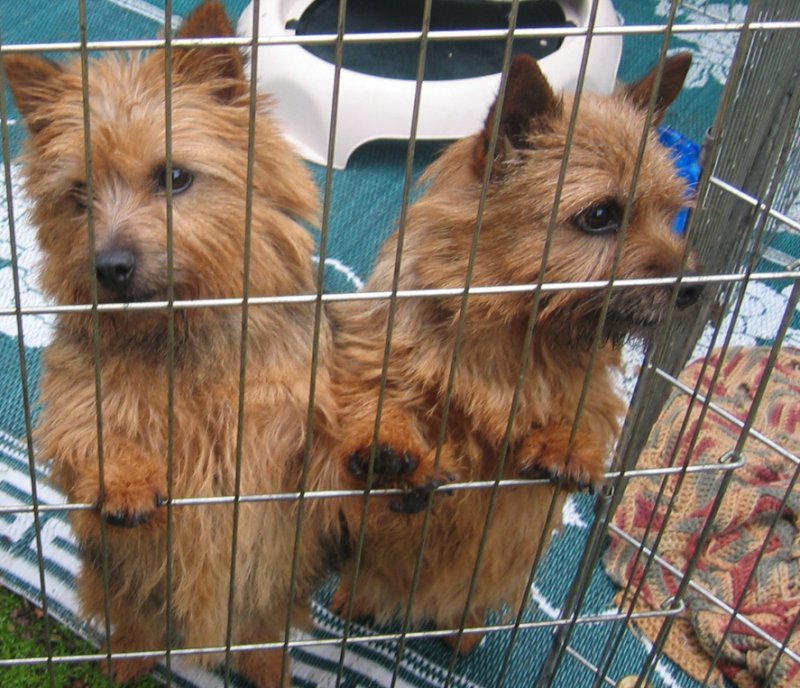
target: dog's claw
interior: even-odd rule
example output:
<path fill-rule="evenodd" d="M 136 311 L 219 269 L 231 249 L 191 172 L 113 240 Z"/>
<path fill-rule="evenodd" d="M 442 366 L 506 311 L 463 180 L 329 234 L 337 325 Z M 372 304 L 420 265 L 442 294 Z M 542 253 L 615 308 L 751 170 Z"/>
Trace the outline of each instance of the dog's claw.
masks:
<path fill-rule="evenodd" d="M 562 472 L 556 469 L 550 469 L 544 468 L 536 464 L 530 464 L 523 467 L 519 472 L 519 476 L 524 479 L 546 479 L 563 489 L 574 491 L 587 491 L 590 495 L 595 495 L 596 485 L 588 476 L 574 477 L 566 475 Z"/>
<path fill-rule="evenodd" d="M 442 477 L 431 477 L 426 483 L 410 490 L 400 497 L 392 500 L 389 505 L 390 509 L 395 513 L 415 514 L 425 509 L 432 497 L 436 494 L 449 495 L 453 495 L 453 490 L 445 490 L 435 491 L 440 487 L 454 480 L 453 476 L 445 473 Z"/>

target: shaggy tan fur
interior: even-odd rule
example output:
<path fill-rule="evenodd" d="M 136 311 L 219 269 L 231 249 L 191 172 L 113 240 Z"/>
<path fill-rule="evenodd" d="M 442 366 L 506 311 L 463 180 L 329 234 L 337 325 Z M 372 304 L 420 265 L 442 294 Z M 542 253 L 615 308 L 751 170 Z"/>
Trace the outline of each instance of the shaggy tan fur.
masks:
<path fill-rule="evenodd" d="M 342 612 L 353 592 L 355 615 L 387 620 L 405 612 L 421 535 L 422 511 L 433 488 L 451 481 L 495 480 L 533 296 L 529 294 L 471 297 L 439 468 L 433 466 L 459 315 L 460 296 L 398 300 L 375 464 L 374 487 L 403 487 L 406 496 L 371 499 L 360 576 L 354 589 L 350 563 L 333 603 Z M 614 290 L 604 331 L 607 340 L 590 372 L 590 349 L 605 291 L 576 289 L 543 294 L 503 478 L 554 476 L 568 488 L 600 484 L 625 408 L 612 381 L 620 360 L 613 343 L 628 335 L 640 335 L 661 320 L 670 302 L 670 286 Z M 512 64 L 475 265 L 473 285 L 531 284 L 538 280 L 572 104 L 571 96 L 556 98 L 534 60 L 523 56 Z M 621 212 L 626 203 L 653 82 L 652 75 L 615 97 L 583 96 L 545 274 L 546 283 L 604 279 L 611 273 Z M 399 284 L 401 290 L 463 286 L 477 214 L 495 107 L 481 133 L 453 144 L 426 174 L 428 189 L 409 211 Z M 389 302 L 372 300 L 339 306 L 334 387 L 342 410 L 341 481 L 362 489 L 367 479 L 389 311 Z M 483 489 L 436 496 L 412 613 L 413 620 L 432 619 L 440 629 L 459 627 L 492 493 Z M 539 484 L 500 490 L 466 624 L 481 625 L 490 610 L 519 605 L 538 545 L 550 535 L 542 530 L 555 487 Z M 670 226 L 687 199 L 687 191 L 654 133 L 650 132 L 617 274 L 618 279 L 675 276 L 686 248 Z M 679 91 L 690 63 L 687 54 L 669 60 L 656 102 L 657 120 Z M 386 243 L 366 291 L 391 288 L 397 238 Z M 359 498 L 343 505 L 351 533 L 359 532 L 363 502 Z M 573 438 L 572 427 L 585 379 L 591 371 L 588 395 Z M 697 298 L 697 289 L 683 286 L 677 300 L 685 307 Z M 481 638 L 477 633 L 463 637 L 460 649 L 468 652 Z M 587 231 L 586 222 L 602 225 L 611 213 L 617 219 L 602 231 Z M 558 493 L 558 514 L 566 494 Z"/>
<path fill-rule="evenodd" d="M 167 539 L 166 509 L 158 506 L 167 495 L 168 412 L 167 315 L 165 309 L 100 313 L 99 328 L 104 478 L 100 481 L 91 313 L 60 315 L 55 340 L 47 350 L 41 396 L 44 407 L 36 436 L 40 458 L 52 460 L 52 478 L 72 502 L 96 504 L 98 509 L 73 512 L 72 522 L 81 547 L 80 601 L 87 616 L 102 620 L 104 613 L 101 519 L 105 518 L 113 652 L 164 649 Z M 90 64 L 89 79 L 95 246 L 88 244 L 86 171 L 80 63 L 61 65 L 33 56 L 7 56 L 4 64 L 17 103 L 32 134 L 26 158 L 27 191 L 34 200 L 33 216 L 44 257 L 41 282 L 49 297 L 61 304 L 90 304 L 90 253 L 98 260 L 120 250 L 135 257 L 132 277 L 97 279 L 100 302 L 166 300 L 168 291 L 165 181 L 165 56 L 159 51 L 149 55 L 107 56 Z M 231 48 L 175 49 L 172 97 L 172 146 L 174 165 L 174 293 L 176 299 L 239 297 L 243 294 L 249 90 L 238 50 Z M 173 492 L 175 498 L 234 495 L 235 487 L 242 311 L 239 307 L 175 310 Z M 298 490 L 305 448 L 314 319 L 314 304 L 250 307 L 241 455 L 241 494 L 245 495 Z M 249 292 L 251 296 L 314 293 L 313 240 L 296 219 L 315 220 L 319 201 L 310 175 L 281 137 L 260 101 L 256 123 Z M 177 640 L 185 648 L 226 644 L 233 506 L 176 506 L 173 510 L 172 616 Z M 259 643 L 283 640 L 298 507 L 296 501 L 243 503 L 239 515 L 233 624 L 233 643 Z M 323 322 L 315 400 L 314 466 L 327 449 L 335 417 L 329 383 L 330 331 Z M 305 602 L 320 573 L 318 505 L 308 503 L 298 571 L 296 623 L 303 621 Z M 276 688 L 281 670 L 281 651 L 234 653 L 239 669 L 258 686 Z M 233 33 L 221 4 L 207 1 L 186 20 L 179 37 L 229 36 Z M 114 661 L 114 679 L 126 682 L 153 666 L 153 659 Z M 219 663 L 220 655 L 198 655 L 203 664 Z"/>

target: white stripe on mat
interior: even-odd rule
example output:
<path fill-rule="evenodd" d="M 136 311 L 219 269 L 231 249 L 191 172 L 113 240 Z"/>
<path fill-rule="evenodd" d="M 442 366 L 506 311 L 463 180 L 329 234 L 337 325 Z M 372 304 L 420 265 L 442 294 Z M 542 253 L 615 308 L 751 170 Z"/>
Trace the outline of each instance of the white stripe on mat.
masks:
<path fill-rule="evenodd" d="M 144 0 L 106 0 L 112 4 L 135 13 L 152 20 L 161 25 L 164 25 L 165 15 L 164 11 L 148 2 Z M 172 19 L 172 28 L 175 29 L 180 25 L 181 17 L 177 15 L 173 14 Z"/>

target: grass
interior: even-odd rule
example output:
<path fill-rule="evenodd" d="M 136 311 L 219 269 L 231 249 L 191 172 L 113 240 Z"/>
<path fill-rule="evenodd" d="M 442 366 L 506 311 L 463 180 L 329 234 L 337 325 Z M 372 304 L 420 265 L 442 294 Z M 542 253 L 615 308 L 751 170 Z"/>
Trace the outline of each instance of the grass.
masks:
<path fill-rule="evenodd" d="M 42 657 L 48 655 L 45 640 L 46 627 L 44 615 L 40 608 L 3 588 L 0 588 L 0 659 Z M 109 688 L 113 684 L 103 675 L 97 662 L 52 663 L 53 685 L 57 688 Z M 0 683 L 3 688 L 45 688 L 51 685 L 47 664 L 7 666 L 1 668 L 2 676 Z M 96 647 L 50 618 L 49 627 L 51 650 L 54 656 L 96 653 Z M 130 686 L 134 688 L 156 688 L 163 685 L 153 677 L 145 677 Z"/>

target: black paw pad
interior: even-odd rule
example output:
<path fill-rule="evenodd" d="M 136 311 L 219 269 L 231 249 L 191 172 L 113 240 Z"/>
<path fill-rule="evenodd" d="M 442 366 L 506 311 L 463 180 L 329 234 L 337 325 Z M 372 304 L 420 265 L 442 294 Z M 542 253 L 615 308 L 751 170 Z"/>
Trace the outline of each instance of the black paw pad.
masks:
<path fill-rule="evenodd" d="M 550 471 L 537 464 L 529 464 L 521 467 L 519 471 L 519 477 L 532 480 L 539 479 L 544 479 L 553 480 L 557 478 L 557 474 Z"/>
<path fill-rule="evenodd" d="M 413 472 L 418 464 L 416 458 L 408 452 L 401 453 L 387 445 L 381 445 L 377 450 L 374 461 L 373 472 L 376 480 L 389 480 L 405 476 Z M 361 478 L 367 477 L 369 469 L 370 449 L 362 449 L 351 454 L 348 463 L 348 470 L 355 476 Z"/>
<path fill-rule="evenodd" d="M 149 520 L 152 514 L 149 512 L 129 512 L 124 510 L 111 513 L 107 513 L 103 514 L 104 519 L 109 525 L 130 528 L 136 527 L 145 523 Z"/>

